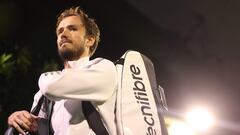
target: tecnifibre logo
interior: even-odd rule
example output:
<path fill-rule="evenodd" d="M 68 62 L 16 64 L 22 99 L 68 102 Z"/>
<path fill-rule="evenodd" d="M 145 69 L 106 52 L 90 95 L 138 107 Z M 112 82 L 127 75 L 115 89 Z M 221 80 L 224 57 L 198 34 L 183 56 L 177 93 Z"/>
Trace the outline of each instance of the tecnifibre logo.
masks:
<path fill-rule="evenodd" d="M 144 122 L 148 125 L 146 133 L 146 135 L 156 135 L 156 130 L 154 128 L 155 121 L 153 117 L 152 110 L 151 112 L 151 107 L 149 103 L 149 99 L 146 91 L 145 86 L 141 72 L 140 68 L 134 65 L 130 65 L 130 70 L 132 74 L 132 78 L 134 83 L 133 87 L 133 91 L 135 96 L 136 101 L 140 106 L 141 111 L 143 116 Z"/>

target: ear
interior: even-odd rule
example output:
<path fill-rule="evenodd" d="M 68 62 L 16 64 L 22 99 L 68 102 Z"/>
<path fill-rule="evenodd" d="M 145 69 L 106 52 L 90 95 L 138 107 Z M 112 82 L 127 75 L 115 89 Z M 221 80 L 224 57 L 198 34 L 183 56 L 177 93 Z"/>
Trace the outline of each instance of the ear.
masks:
<path fill-rule="evenodd" d="M 95 41 L 95 38 L 92 36 L 87 36 L 86 39 L 86 45 L 85 43 L 86 47 L 88 47 L 89 48 L 94 45 Z"/>

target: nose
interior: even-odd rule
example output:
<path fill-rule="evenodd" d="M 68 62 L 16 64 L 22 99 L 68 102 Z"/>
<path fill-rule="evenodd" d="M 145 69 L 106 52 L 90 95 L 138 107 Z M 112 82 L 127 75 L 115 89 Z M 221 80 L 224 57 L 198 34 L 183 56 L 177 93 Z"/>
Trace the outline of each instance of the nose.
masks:
<path fill-rule="evenodd" d="M 60 47 L 61 42 L 65 40 L 68 40 L 69 38 L 69 31 L 66 29 L 64 29 L 57 37 L 57 42 Z"/>
<path fill-rule="evenodd" d="M 62 38 L 67 38 L 69 35 L 69 31 L 66 29 L 64 29 L 60 36 L 62 40 Z"/>

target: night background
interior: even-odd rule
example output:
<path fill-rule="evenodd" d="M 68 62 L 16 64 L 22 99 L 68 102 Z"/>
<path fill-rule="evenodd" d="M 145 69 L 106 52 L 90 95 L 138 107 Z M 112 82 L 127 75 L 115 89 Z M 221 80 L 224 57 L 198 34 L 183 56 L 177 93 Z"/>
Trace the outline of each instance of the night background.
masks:
<path fill-rule="evenodd" d="M 62 65 L 57 53 L 55 30 L 56 16 L 67 7 L 79 5 L 87 12 L 89 16 L 94 18 L 99 26 L 101 31 L 101 41 L 98 49 L 93 57 L 103 57 L 114 61 L 121 57 L 124 52 L 130 49 L 139 51 L 146 55 L 153 61 L 158 82 L 165 90 L 169 111 L 176 112 L 180 115 L 193 106 L 203 106 L 209 108 L 213 113 L 216 120 L 215 126 L 203 135 L 240 135 L 240 109 L 239 105 L 240 101 L 240 63 L 239 59 L 240 55 L 240 25 L 240 0 L 143 0 L 56 0 L 23 0 L 19 1 L 15 0 L 2 0 L 0 3 L 0 135 L 7 129 L 7 117 L 14 111 L 25 109 L 29 110 L 33 100 L 33 96 L 38 90 L 37 82 L 39 77 L 42 72 L 61 69 Z"/>

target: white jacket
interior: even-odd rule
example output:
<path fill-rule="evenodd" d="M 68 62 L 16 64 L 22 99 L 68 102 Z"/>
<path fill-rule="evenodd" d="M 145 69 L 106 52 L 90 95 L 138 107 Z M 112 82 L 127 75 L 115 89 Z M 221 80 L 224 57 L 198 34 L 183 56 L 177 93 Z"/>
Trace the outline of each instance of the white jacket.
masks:
<path fill-rule="evenodd" d="M 69 61 L 70 69 L 65 69 L 62 71 L 57 71 L 44 73 L 40 75 L 39 82 L 39 92 L 35 94 L 34 101 L 32 108 L 34 108 L 42 94 L 51 100 L 55 101 L 52 117 L 52 125 L 55 135 L 93 135 L 95 134 L 90 128 L 83 114 L 81 105 L 81 101 L 84 100 L 91 101 L 95 108 L 99 112 L 103 122 L 110 135 L 117 135 L 115 120 L 114 110 L 116 97 L 117 81 L 117 72 L 115 66 L 111 61 L 101 58 L 97 58 L 93 60 L 89 61 L 89 57 L 85 57 L 75 61 Z M 40 111 L 40 116 L 45 117 L 43 111 Z"/>

